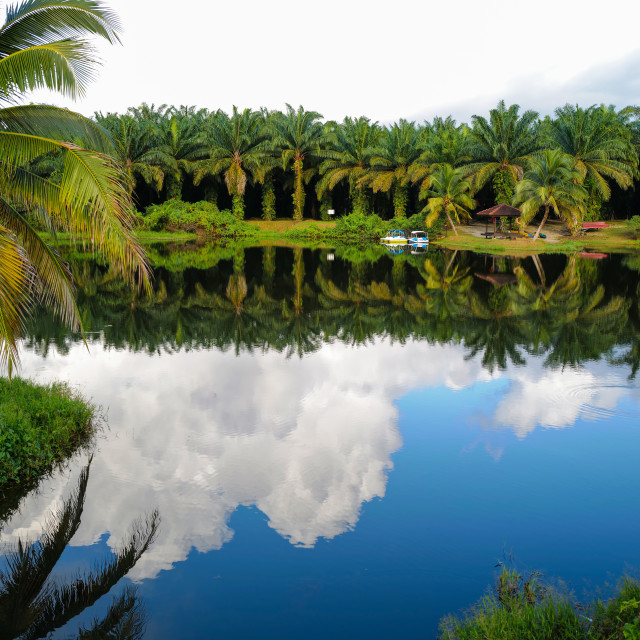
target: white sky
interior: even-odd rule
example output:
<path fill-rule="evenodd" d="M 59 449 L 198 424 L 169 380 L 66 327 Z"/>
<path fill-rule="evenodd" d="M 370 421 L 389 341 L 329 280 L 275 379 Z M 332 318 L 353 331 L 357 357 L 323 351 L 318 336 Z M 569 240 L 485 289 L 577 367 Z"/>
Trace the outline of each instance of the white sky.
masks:
<path fill-rule="evenodd" d="M 307 0 L 245 0 L 241 2 L 216 2 L 207 0 L 108 0 L 108 5 L 118 12 L 123 26 L 123 46 L 100 48 L 104 66 L 84 99 L 72 107 L 89 116 L 96 110 L 122 112 L 143 102 L 193 105 L 229 111 L 232 106 L 283 108 L 286 102 L 320 112 L 326 119 L 365 115 L 385 123 L 404 117 L 418 120 L 451 114 L 460 121 L 469 121 L 471 113 L 486 114 L 501 98 L 547 114 L 568 101 L 587 105 L 603 102 L 623 106 L 640 103 L 640 42 L 636 36 L 640 17 L 639 0 L 611 0 L 605 4 L 591 0 L 538 0 L 534 3 L 505 0 L 459 0 L 455 3 L 429 0 L 326 0 L 312 3 Z M 46 101 L 70 107 L 68 102 L 57 97 Z"/>

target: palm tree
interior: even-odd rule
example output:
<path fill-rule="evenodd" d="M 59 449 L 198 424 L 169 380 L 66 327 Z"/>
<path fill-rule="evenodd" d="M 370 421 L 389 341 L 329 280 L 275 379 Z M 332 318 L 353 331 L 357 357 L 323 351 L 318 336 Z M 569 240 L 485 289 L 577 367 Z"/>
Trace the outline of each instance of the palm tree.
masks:
<path fill-rule="evenodd" d="M 83 94 L 93 68 L 89 45 L 80 35 L 97 35 L 112 43 L 117 42 L 119 25 L 113 13 L 94 0 L 63 0 L 53 3 L 49 0 L 28 0 L 8 7 L 5 22 L 0 28 L 0 99 L 11 105 L 0 110 L 0 255 L 0 365 L 7 366 L 10 374 L 18 358 L 16 340 L 30 306 L 37 299 L 50 303 L 67 323 L 78 327 L 79 321 L 68 272 L 57 254 L 38 234 L 33 222 L 48 229 L 64 228 L 74 236 L 88 237 L 93 246 L 130 278 L 140 277 L 148 284 L 148 271 L 143 252 L 134 237 L 132 204 L 126 188 L 127 175 L 104 151 L 112 151 L 103 130 L 90 120 L 68 110 L 44 105 L 14 105 L 23 91 L 48 87 L 73 98 Z M 64 167 L 60 184 L 55 184 L 29 171 L 27 166 L 41 155 L 60 152 Z M 86 140 L 95 150 L 83 149 L 67 141 L 78 138 Z"/>
<path fill-rule="evenodd" d="M 266 138 L 261 113 L 246 109 L 240 113 L 235 105 L 231 117 L 220 111 L 208 118 L 204 125 L 204 140 L 209 149 L 209 158 L 194 164 L 194 185 L 198 185 L 205 176 L 223 174 L 228 191 L 232 198 L 234 215 L 239 218 L 244 218 L 244 195 L 249 173 L 255 175 L 259 172 L 264 154 L 262 144 Z"/>
<path fill-rule="evenodd" d="M 127 186 L 130 194 L 132 194 L 138 178 L 151 185 L 159 192 L 162 188 L 165 174 L 162 168 L 171 165 L 171 159 L 160 146 L 157 129 L 150 120 L 143 120 L 130 114 L 121 115 L 96 113 L 95 118 L 98 124 L 109 132 L 113 141 L 114 149 L 113 157 L 118 161 L 125 171 L 128 179 Z"/>
<path fill-rule="evenodd" d="M 273 112 L 267 120 L 267 130 L 271 137 L 271 146 L 280 153 L 283 170 L 287 169 L 291 164 L 294 175 L 294 190 L 293 195 L 294 211 L 293 220 L 302 220 L 303 216 L 305 196 L 303 183 L 308 183 L 312 176 L 317 171 L 316 167 L 310 166 L 310 161 L 334 157 L 336 153 L 327 149 L 331 139 L 330 135 L 318 120 L 322 117 L 319 113 L 312 111 L 305 111 L 301 105 L 296 111 L 291 105 L 287 104 L 287 113 Z"/>
<path fill-rule="evenodd" d="M 469 163 L 471 158 L 468 152 L 468 135 L 470 131 L 469 127 L 465 124 L 457 126 L 455 121 L 449 116 L 445 119 L 436 116 L 431 124 L 425 122 L 423 138 L 424 150 L 417 161 L 413 163 L 409 169 L 410 181 L 414 183 L 420 182 L 420 189 L 428 187 L 430 176 L 437 164 L 449 164 L 455 168 Z"/>
<path fill-rule="evenodd" d="M 427 205 L 422 211 L 427 213 L 426 224 L 430 228 L 438 217 L 445 216 L 455 235 L 458 235 L 453 219 L 459 224 L 461 218 L 470 218 L 469 211 L 475 206 L 475 202 L 470 195 L 471 183 L 469 179 L 465 177 L 464 170 L 460 168 L 455 169 L 449 164 L 438 165 L 430 176 L 428 186 L 420 190 L 420 199 L 428 199 Z"/>
<path fill-rule="evenodd" d="M 194 162 L 205 154 L 205 148 L 200 138 L 198 128 L 204 112 L 195 113 L 195 107 L 183 107 L 179 109 L 171 107 L 164 118 L 160 122 L 160 130 L 161 148 L 169 162 L 165 169 L 167 198 L 180 200 L 182 196 L 183 173 L 192 173 Z"/>
<path fill-rule="evenodd" d="M 624 123 L 627 112 L 616 114 L 614 107 L 594 106 L 584 109 L 568 104 L 555 110 L 557 118 L 546 123 L 543 129 L 545 142 L 549 147 L 559 149 L 573 158 L 574 168 L 580 173 L 580 180 L 590 192 L 590 199 L 598 214 L 601 201 L 606 201 L 610 198 L 611 190 L 607 180 L 613 180 L 623 189 L 630 187 L 637 172 L 638 157 L 631 138 L 631 132 Z"/>
<path fill-rule="evenodd" d="M 522 176 L 528 161 L 532 154 L 539 148 L 538 135 L 538 113 L 530 109 L 519 116 L 519 105 L 511 105 L 507 110 L 504 101 L 500 101 L 496 109 L 491 109 L 489 121 L 478 115 L 472 115 L 473 126 L 468 137 L 468 152 L 472 160 L 464 167 L 474 180 L 474 191 L 479 190 L 489 179 L 493 178 L 493 185 L 497 203 L 509 203 L 515 185 Z"/>
<path fill-rule="evenodd" d="M 367 117 L 354 118 L 346 117 L 342 123 L 336 126 L 334 130 L 336 157 L 324 161 L 320 166 L 320 173 L 322 177 L 317 186 L 317 193 L 320 198 L 327 190 L 332 191 L 343 179 L 348 181 L 353 210 L 367 214 L 367 199 L 364 187 L 359 181 L 370 168 L 372 156 L 382 134 L 382 130 L 377 122 L 371 123 Z"/>
<path fill-rule="evenodd" d="M 377 146 L 372 152 L 371 167 L 364 177 L 359 180 L 361 184 L 370 185 L 375 193 L 393 191 L 394 216 L 398 218 L 407 216 L 409 169 L 420 157 L 424 149 L 424 140 L 423 133 L 414 123 L 402 119 L 390 128 L 385 128 Z"/>
<path fill-rule="evenodd" d="M 540 208 L 544 208 L 544 215 L 532 240 L 537 240 L 551 210 L 566 222 L 573 232 L 577 231 L 587 195 L 585 188 L 579 182 L 581 175 L 574 167 L 573 159 L 559 150 L 545 150 L 540 157 L 531 160 L 531 166 L 517 186 L 513 204 L 520 207 L 522 212 L 521 223 L 523 227 L 536 215 Z"/>

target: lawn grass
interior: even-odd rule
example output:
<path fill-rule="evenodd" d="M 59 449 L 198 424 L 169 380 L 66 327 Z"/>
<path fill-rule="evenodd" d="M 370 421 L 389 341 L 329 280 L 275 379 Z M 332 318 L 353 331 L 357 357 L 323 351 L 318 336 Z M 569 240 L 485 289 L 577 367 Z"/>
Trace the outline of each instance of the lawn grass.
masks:
<path fill-rule="evenodd" d="M 534 241 L 525 237 L 514 240 L 498 239 L 487 239 L 478 235 L 483 225 L 458 226 L 458 237 L 449 232 L 447 236 L 430 239 L 432 245 L 450 249 L 473 251 L 477 253 L 522 256 L 540 253 L 571 253 L 582 252 L 619 253 L 640 251 L 640 240 L 623 221 L 611 222 L 609 227 L 574 237 L 566 235 L 560 224 L 552 221 L 546 225 L 544 230 L 550 237 Z M 348 239 L 332 237 L 331 230 L 335 228 L 337 222 L 308 219 L 297 221 L 281 219 L 270 221 L 248 218 L 247 223 L 255 230 L 255 234 L 239 240 L 248 246 L 273 245 L 291 247 L 329 247 L 336 243 L 349 244 Z M 198 241 L 207 241 L 206 237 L 195 233 L 162 231 L 138 231 L 137 238 L 143 244 Z M 56 243 L 64 245 L 72 242 L 70 234 L 59 233 L 56 237 Z M 42 233 L 43 238 L 52 240 L 50 235 Z"/>
<path fill-rule="evenodd" d="M 585 252 L 615 253 L 640 251 L 640 241 L 624 222 L 617 222 L 606 228 L 576 236 L 565 235 L 561 225 L 550 223 L 543 229 L 551 237 L 534 241 L 524 237 L 513 240 L 505 239 L 488 239 L 478 236 L 479 225 L 458 226 L 459 235 L 455 236 L 450 231 L 447 236 L 431 241 L 435 245 L 451 249 L 468 250 L 480 253 L 518 255 L 528 255 L 536 253 L 566 253 Z"/>
<path fill-rule="evenodd" d="M 0 495 L 17 485 L 30 485 L 83 444 L 89 441 L 97 419 L 96 408 L 82 398 L 64 383 L 55 383 L 48 385 L 39 385 L 27 380 L 14 378 L 10 381 L 6 378 L 0 378 Z"/>

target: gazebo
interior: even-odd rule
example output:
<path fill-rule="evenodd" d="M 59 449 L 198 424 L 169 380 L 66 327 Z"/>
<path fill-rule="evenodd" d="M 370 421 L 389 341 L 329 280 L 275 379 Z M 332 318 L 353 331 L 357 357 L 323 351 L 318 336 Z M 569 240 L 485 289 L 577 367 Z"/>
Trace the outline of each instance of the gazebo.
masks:
<path fill-rule="evenodd" d="M 497 230 L 497 218 L 520 218 L 521 214 L 521 210 L 506 204 L 499 204 L 475 214 L 479 217 L 485 217 L 486 219 L 485 233 L 483 235 L 488 238 L 491 236 L 496 236 Z M 489 219 L 491 219 L 494 225 L 494 229 L 493 233 L 488 232 Z M 509 234 L 507 237 L 511 237 Z"/>

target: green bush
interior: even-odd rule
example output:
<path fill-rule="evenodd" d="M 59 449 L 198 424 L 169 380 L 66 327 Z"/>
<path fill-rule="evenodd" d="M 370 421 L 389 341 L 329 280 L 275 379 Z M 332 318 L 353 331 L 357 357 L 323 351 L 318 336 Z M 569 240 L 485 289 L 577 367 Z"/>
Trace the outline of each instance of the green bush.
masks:
<path fill-rule="evenodd" d="M 94 407 L 63 383 L 41 386 L 15 377 L 11 382 L 5 378 L 0 378 L 0 486 L 3 490 L 12 485 L 32 482 L 70 454 L 81 444 L 87 440 L 92 432 L 96 415 Z"/>
<path fill-rule="evenodd" d="M 355 212 L 338 218 L 335 226 L 331 233 L 333 237 L 344 239 L 359 240 L 365 240 L 378 239 L 386 235 L 391 225 L 375 214 L 366 215 L 361 213 Z"/>
<path fill-rule="evenodd" d="M 138 222 L 143 229 L 151 231 L 199 231 L 215 237 L 242 237 L 254 235 L 256 230 L 244 221 L 238 219 L 228 210 L 219 211 L 215 205 L 206 201 L 194 203 L 189 203 L 174 199 L 170 199 L 160 205 L 152 205 L 147 208 L 144 216 L 138 215 Z"/>
<path fill-rule="evenodd" d="M 640 215 L 634 215 L 631 219 L 627 220 L 626 225 L 629 230 L 637 237 L 635 238 L 640 238 Z"/>

